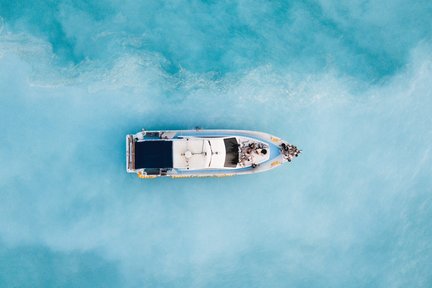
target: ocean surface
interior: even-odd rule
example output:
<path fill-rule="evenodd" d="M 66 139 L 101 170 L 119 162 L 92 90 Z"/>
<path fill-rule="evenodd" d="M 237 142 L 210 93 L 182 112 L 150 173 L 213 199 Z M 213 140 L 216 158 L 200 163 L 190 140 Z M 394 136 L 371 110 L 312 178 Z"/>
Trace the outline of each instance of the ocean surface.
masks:
<path fill-rule="evenodd" d="M 178 0 L 158 1 L 104 0 L 98 1 L 0 0 L 0 287 L 432 287 L 432 2 L 395 0 L 342 2 L 334 0 L 302 1 L 216 1 Z M 189 129 L 194 127 L 260 130 L 284 138 L 304 151 L 294 162 L 263 174 L 217 179 L 141 180 L 125 171 L 125 135 L 145 129 Z"/>

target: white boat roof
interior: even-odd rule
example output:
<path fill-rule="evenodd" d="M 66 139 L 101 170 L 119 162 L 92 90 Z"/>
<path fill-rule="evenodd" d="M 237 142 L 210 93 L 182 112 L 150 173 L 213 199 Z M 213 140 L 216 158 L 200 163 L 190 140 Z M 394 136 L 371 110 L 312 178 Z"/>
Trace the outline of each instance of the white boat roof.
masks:
<path fill-rule="evenodd" d="M 179 139 L 173 140 L 173 168 L 188 169 L 192 170 L 201 169 L 215 169 L 224 168 L 226 154 L 226 150 L 224 142 L 224 138 L 185 138 L 183 139 Z"/>

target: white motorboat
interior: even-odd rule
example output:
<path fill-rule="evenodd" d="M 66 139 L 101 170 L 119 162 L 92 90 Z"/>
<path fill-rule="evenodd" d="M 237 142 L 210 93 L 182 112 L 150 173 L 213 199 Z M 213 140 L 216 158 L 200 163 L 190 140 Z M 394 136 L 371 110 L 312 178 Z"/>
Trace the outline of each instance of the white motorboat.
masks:
<path fill-rule="evenodd" d="M 266 171 L 276 167 L 297 157 L 301 152 L 297 147 L 286 142 L 279 138 L 263 132 L 240 130 L 212 130 L 197 129 L 193 130 L 141 131 L 135 134 L 126 135 L 126 167 L 128 173 L 137 173 L 140 178 L 170 177 L 175 178 L 202 177 L 221 177 L 256 173 Z"/>

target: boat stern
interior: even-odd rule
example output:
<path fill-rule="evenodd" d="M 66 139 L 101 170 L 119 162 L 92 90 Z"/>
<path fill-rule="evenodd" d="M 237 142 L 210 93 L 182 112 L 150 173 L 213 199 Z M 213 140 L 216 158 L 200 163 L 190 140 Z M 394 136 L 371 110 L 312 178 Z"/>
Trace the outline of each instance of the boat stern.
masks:
<path fill-rule="evenodd" d="M 135 142 L 133 136 L 134 135 L 127 135 L 126 138 L 126 169 L 128 173 L 136 173 L 135 164 Z"/>

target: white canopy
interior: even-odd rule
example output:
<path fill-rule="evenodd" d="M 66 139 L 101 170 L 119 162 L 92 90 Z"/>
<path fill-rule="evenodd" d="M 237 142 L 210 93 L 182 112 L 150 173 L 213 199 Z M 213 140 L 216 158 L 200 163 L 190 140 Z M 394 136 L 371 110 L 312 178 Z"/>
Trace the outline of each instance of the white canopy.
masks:
<path fill-rule="evenodd" d="M 200 169 L 213 169 L 224 168 L 226 153 L 225 146 L 223 138 L 186 138 L 180 139 L 173 140 L 173 168 L 180 168 L 193 170 Z"/>

